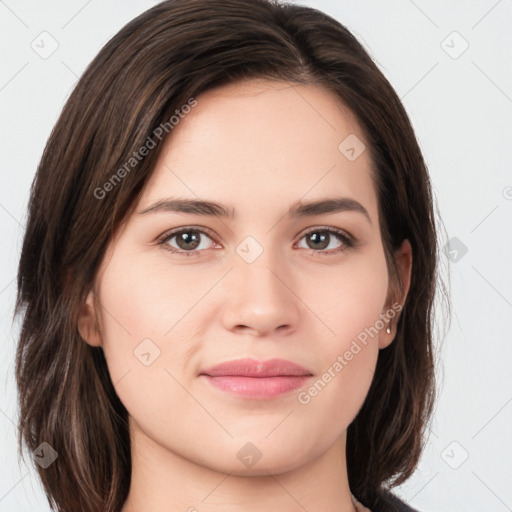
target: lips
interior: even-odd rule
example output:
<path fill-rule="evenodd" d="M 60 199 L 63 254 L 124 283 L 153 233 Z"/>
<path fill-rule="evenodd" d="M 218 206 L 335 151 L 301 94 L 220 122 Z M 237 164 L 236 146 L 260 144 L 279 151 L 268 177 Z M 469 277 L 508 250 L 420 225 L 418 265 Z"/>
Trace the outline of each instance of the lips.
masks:
<path fill-rule="evenodd" d="M 299 365 L 283 359 L 273 359 L 261 362 L 251 359 L 242 359 L 225 362 L 202 371 L 198 374 L 212 386 L 225 392 L 238 395 L 245 398 L 254 399 L 272 399 L 302 387 L 307 380 L 312 377 L 312 373 Z"/>

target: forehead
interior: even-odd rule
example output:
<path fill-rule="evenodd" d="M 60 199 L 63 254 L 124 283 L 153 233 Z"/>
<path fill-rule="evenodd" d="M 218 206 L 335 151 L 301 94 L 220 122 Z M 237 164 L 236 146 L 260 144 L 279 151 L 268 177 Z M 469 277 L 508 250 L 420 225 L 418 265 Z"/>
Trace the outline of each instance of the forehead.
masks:
<path fill-rule="evenodd" d="M 351 197 L 363 203 L 373 217 L 377 217 L 376 195 L 371 174 L 372 164 L 364 135 L 354 115 L 334 94 L 316 85 L 302 85 L 264 80 L 251 80 L 231 84 L 207 91 L 196 98 L 198 104 L 187 114 L 182 116 L 166 140 L 160 156 L 139 203 L 141 208 L 169 196 L 190 197 L 215 200 L 239 209 L 243 207 L 246 215 L 263 214 L 262 205 L 267 209 L 285 207 L 300 199 L 311 200 L 321 197 L 340 195 Z"/>

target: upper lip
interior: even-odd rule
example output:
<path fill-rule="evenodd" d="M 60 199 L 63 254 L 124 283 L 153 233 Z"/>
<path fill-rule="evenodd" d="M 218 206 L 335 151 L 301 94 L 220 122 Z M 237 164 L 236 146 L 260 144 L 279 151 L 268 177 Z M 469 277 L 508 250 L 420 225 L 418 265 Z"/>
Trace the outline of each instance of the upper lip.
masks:
<path fill-rule="evenodd" d="M 239 359 L 237 360 L 227 361 L 201 371 L 199 375 L 205 375 L 214 377 L 219 376 L 239 376 L 261 378 L 283 376 L 305 376 L 312 375 L 312 373 L 299 365 L 283 359 L 271 359 L 264 361 L 259 361 L 252 359 Z"/>

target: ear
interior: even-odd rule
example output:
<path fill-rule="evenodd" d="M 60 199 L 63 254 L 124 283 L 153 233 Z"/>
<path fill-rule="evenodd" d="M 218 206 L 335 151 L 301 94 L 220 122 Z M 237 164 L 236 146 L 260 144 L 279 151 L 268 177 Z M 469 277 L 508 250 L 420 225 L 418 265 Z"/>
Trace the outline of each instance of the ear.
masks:
<path fill-rule="evenodd" d="M 402 243 L 399 249 L 396 250 L 394 254 L 398 272 L 402 285 L 402 290 L 396 282 L 391 282 L 384 311 L 382 313 L 384 319 L 385 325 L 379 337 L 379 349 L 385 348 L 391 344 L 396 334 L 396 329 L 401 309 L 405 302 L 410 286 L 412 267 L 412 248 L 409 240 L 405 239 Z M 395 312 L 393 319 L 389 313 L 391 311 Z M 387 333 L 388 327 L 391 332 Z"/>
<path fill-rule="evenodd" d="M 79 315 L 77 328 L 80 335 L 86 343 L 92 346 L 102 346 L 102 339 L 99 324 L 94 305 L 94 301 L 95 297 L 92 291 L 88 294 L 88 296 L 85 303 L 83 304 Z"/>

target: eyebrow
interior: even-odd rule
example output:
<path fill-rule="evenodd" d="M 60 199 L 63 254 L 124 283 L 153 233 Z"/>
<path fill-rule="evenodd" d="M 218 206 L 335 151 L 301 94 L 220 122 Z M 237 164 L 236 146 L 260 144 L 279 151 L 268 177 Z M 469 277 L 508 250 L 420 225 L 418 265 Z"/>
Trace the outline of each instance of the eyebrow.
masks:
<path fill-rule="evenodd" d="M 158 212 L 171 212 L 200 215 L 231 219 L 235 218 L 235 213 L 234 209 L 215 202 L 195 199 L 166 198 L 159 201 L 139 212 L 140 215 Z M 363 214 L 372 225 L 372 222 L 369 214 L 365 207 L 360 203 L 353 199 L 345 197 L 336 197 L 306 202 L 300 201 L 291 206 L 288 212 L 288 216 L 298 218 L 326 214 L 332 214 L 342 212 L 357 212 Z"/>

